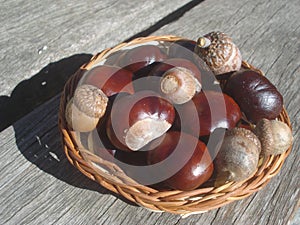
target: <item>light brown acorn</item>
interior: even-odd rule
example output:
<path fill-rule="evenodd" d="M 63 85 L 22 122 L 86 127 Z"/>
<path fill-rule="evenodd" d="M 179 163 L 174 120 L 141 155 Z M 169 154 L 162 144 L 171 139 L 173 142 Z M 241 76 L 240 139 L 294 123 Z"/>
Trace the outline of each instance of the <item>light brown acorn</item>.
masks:
<path fill-rule="evenodd" d="M 275 120 L 261 119 L 257 124 L 254 130 L 254 132 L 258 137 L 260 140 L 262 147 L 262 154 L 265 156 L 282 154 L 283 153 L 292 145 L 293 138 L 291 130 L 286 124 L 280 121 Z"/>

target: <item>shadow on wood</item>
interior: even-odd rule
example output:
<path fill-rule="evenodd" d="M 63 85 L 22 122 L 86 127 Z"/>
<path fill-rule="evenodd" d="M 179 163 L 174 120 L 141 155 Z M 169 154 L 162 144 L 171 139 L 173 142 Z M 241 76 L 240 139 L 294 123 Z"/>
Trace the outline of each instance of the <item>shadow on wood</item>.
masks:
<path fill-rule="evenodd" d="M 23 116 L 30 112 L 35 108 L 51 98 L 61 92 L 65 83 L 70 76 L 83 64 L 89 61 L 92 55 L 88 54 L 78 54 L 72 56 L 53 63 L 49 64 L 45 67 L 38 73 L 27 80 L 20 82 L 14 89 L 10 97 L 8 96 L 0 96 L 0 131 L 11 125 Z"/>
<path fill-rule="evenodd" d="M 35 107 L 33 111 L 13 124 L 15 135 L 16 144 L 19 150 L 26 159 L 41 170 L 64 182 L 73 186 L 98 192 L 102 194 L 112 194 L 127 203 L 132 204 L 124 198 L 118 196 L 102 187 L 97 183 L 89 179 L 69 163 L 63 151 L 61 140 L 61 135 L 58 126 L 58 114 L 60 99 L 60 93 L 67 79 L 85 62 L 90 59 L 90 55 L 83 54 L 70 57 L 51 64 L 44 68 L 35 76 L 28 80 L 21 82 L 16 88 L 11 98 L 4 96 L 0 98 L 2 102 L 1 109 L 3 113 L 3 104 L 11 104 L 10 110 L 17 110 L 18 106 L 27 107 L 17 115 L 21 116 Z M 11 116 L 12 112 L 7 111 L 7 116 Z M 46 85 L 41 86 L 41 82 L 46 82 Z M 46 102 L 47 98 L 51 98 L 50 100 Z M 36 184 L 37 189 L 40 184 Z M 37 107 L 38 104 L 43 104 Z"/>

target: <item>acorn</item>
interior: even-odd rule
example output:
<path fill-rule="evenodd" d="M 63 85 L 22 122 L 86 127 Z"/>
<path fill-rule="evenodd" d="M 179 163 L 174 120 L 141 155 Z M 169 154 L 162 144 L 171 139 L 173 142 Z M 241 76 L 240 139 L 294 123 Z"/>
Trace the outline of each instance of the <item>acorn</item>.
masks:
<path fill-rule="evenodd" d="M 76 131 L 82 132 L 86 132 L 91 131 L 96 128 L 96 126 L 100 119 L 105 113 L 108 101 L 107 97 L 102 90 L 92 85 L 85 84 L 78 87 L 75 91 L 74 95 L 67 104 L 65 114 L 67 123 L 71 127 Z"/>
<path fill-rule="evenodd" d="M 231 130 L 226 132 L 224 139 L 217 155 L 215 159 L 215 166 L 217 174 L 217 180 L 233 181 L 238 182 L 247 179 L 256 172 L 257 169 L 260 151 L 261 151 L 260 142 L 253 132 L 249 130 L 242 128 L 235 128 Z"/>
<path fill-rule="evenodd" d="M 240 70 L 242 62 L 241 54 L 237 46 L 233 43 L 232 39 L 227 34 L 220 32 L 211 32 L 201 37 L 197 40 L 197 44 L 194 51 L 202 59 L 203 59 L 213 72 L 216 75 L 227 73 Z"/>
<path fill-rule="evenodd" d="M 254 130 L 254 132 L 260 140 L 262 147 L 262 153 L 264 156 L 275 155 L 281 154 L 288 150 L 288 148 L 292 145 L 293 139 L 292 132 L 288 125 L 283 122 L 275 120 L 261 119 L 257 124 Z"/>

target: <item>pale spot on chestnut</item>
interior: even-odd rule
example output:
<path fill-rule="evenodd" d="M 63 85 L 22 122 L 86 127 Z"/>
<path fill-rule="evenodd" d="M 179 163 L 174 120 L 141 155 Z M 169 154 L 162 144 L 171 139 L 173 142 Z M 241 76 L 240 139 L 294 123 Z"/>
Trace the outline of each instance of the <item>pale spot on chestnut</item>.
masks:
<path fill-rule="evenodd" d="M 155 92 L 145 91 L 143 92 L 138 92 L 134 95 L 124 97 L 115 102 L 109 119 L 107 123 L 107 133 L 110 140 L 117 148 L 126 151 L 135 151 L 139 150 L 153 140 L 164 134 L 172 126 L 175 116 L 175 111 L 173 105 L 166 100 L 158 96 Z"/>

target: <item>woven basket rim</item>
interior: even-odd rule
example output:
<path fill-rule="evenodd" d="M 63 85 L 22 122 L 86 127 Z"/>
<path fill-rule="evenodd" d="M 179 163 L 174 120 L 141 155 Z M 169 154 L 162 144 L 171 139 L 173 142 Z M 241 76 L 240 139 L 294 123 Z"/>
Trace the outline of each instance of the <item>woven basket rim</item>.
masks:
<path fill-rule="evenodd" d="M 79 70 L 67 81 L 61 96 L 59 112 L 59 128 L 61 132 L 63 146 L 66 156 L 71 164 L 72 164 L 86 176 L 113 192 L 121 195 L 127 199 L 150 210 L 157 211 L 163 211 L 187 216 L 191 214 L 200 213 L 217 208 L 237 200 L 247 197 L 261 189 L 269 182 L 271 178 L 279 172 L 286 158 L 290 153 L 292 146 L 285 152 L 280 155 L 268 157 L 251 178 L 241 182 L 229 182 L 217 187 L 205 187 L 190 191 L 171 190 L 165 191 L 160 191 L 150 187 L 142 185 L 130 185 L 109 179 L 100 175 L 82 156 L 81 151 L 83 151 L 77 141 L 74 132 L 68 128 L 64 114 L 66 105 L 76 86 L 85 71 L 90 69 L 94 65 L 111 54 L 127 46 L 146 43 L 153 41 L 161 41 L 174 42 L 180 40 L 189 40 L 186 38 L 170 35 L 163 36 L 150 36 L 137 38 L 129 42 L 121 43 L 112 48 L 108 48 L 93 56 L 89 62 L 81 66 Z M 290 120 L 287 112 L 285 107 L 277 119 L 284 122 L 292 129 Z M 256 68 L 243 60 L 242 67 L 255 70 L 264 76 L 262 71 Z M 115 170 L 119 169 L 113 165 L 109 165 Z"/>

